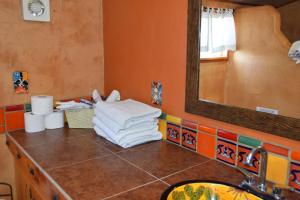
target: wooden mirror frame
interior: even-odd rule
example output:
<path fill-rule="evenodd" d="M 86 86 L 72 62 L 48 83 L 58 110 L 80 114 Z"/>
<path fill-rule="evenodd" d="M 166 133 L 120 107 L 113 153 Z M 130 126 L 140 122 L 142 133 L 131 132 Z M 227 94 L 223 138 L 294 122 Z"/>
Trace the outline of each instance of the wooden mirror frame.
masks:
<path fill-rule="evenodd" d="M 199 82 L 200 60 L 200 37 L 199 39 L 200 26 L 201 4 L 202 4 L 201 0 L 188 0 L 188 16 L 187 39 L 187 52 L 186 77 L 185 111 L 192 114 L 200 115 L 205 117 L 240 126 L 264 132 L 287 138 L 300 141 L 300 119 L 293 118 L 279 115 L 274 115 L 255 111 L 249 109 L 225 105 L 199 100 Z"/>

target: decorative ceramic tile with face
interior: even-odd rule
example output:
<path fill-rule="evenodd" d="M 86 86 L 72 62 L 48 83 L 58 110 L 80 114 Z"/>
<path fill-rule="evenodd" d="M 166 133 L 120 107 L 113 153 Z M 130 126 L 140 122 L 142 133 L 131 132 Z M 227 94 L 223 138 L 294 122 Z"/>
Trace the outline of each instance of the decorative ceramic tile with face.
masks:
<path fill-rule="evenodd" d="M 28 93 L 29 86 L 28 83 L 28 74 L 27 72 L 15 71 L 13 74 L 13 78 L 15 93 L 17 94 L 24 93 Z"/>
<path fill-rule="evenodd" d="M 236 144 L 231 142 L 226 141 L 221 139 L 218 139 L 217 144 L 217 159 L 221 161 L 234 166 L 235 165 L 236 155 Z"/>
<path fill-rule="evenodd" d="M 179 125 L 173 124 L 169 122 L 167 124 L 167 140 L 177 144 L 180 144 L 180 139 L 181 129 Z"/>
<path fill-rule="evenodd" d="M 243 163 L 246 161 L 246 158 L 251 151 L 252 150 L 251 148 L 240 145 L 238 147 L 238 157 L 237 164 L 238 166 L 243 168 L 247 170 L 256 174 L 258 174 L 259 170 L 259 166 L 260 154 L 256 154 L 252 162 L 252 166 L 248 166 Z"/>
<path fill-rule="evenodd" d="M 196 150 L 197 142 L 197 131 L 195 130 L 190 129 L 183 127 L 182 130 L 182 144 L 183 146 L 195 151 Z"/>
<path fill-rule="evenodd" d="M 153 81 L 152 83 L 151 92 L 152 99 L 152 103 L 158 105 L 162 105 L 162 86 L 161 82 L 157 82 Z"/>

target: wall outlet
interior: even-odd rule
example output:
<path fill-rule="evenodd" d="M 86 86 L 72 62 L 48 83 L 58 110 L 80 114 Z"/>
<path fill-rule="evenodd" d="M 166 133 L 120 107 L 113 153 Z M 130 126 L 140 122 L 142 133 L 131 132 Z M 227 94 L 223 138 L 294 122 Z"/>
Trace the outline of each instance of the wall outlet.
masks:
<path fill-rule="evenodd" d="M 273 109 L 262 107 L 256 107 L 256 111 L 263 112 L 271 114 L 278 115 L 279 111 L 275 109 Z"/>

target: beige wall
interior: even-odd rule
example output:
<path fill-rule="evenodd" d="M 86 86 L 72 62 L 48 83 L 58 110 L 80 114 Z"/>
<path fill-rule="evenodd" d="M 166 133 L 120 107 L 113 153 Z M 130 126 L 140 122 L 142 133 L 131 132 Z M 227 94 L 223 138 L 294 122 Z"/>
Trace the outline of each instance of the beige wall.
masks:
<path fill-rule="evenodd" d="M 299 66 L 289 59 L 287 55 L 289 48 L 289 43 L 285 36 L 280 32 L 280 17 L 277 10 L 269 6 L 255 7 L 240 8 L 236 10 L 235 15 L 237 38 L 237 51 L 229 57 L 229 61 L 219 68 L 219 74 L 225 71 L 226 75 L 225 81 L 220 87 L 224 86 L 224 101 L 226 104 L 253 109 L 259 106 L 278 109 L 280 114 L 297 118 L 300 118 L 300 108 L 299 104 L 300 100 L 300 70 Z M 205 68 L 208 64 L 201 63 L 201 68 Z M 204 82 L 200 89 L 206 86 Z"/>
<path fill-rule="evenodd" d="M 282 21 L 282 28 L 281 26 L 282 31 L 292 43 L 298 40 L 300 40 L 300 27 L 299 23 L 300 15 L 300 0 L 299 0 L 295 2 L 279 8 L 279 11 L 281 15 Z"/>
<path fill-rule="evenodd" d="M 97 88 L 103 92 L 104 77 L 103 60 L 102 15 L 102 0 L 91 0 L 87 1 L 73 0 L 51 0 L 51 23 L 45 23 L 23 21 L 20 5 L 21 1 L 17 0 L 0 0 L 0 7 L 0 92 L 0 106 L 29 102 L 30 96 L 38 94 L 46 94 L 53 95 L 56 99 L 73 97 L 87 95 L 91 94 L 92 89 Z M 26 71 L 29 72 L 29 94 L 14 94 L 12 79 L 12 72 L 16 70 Z"/>

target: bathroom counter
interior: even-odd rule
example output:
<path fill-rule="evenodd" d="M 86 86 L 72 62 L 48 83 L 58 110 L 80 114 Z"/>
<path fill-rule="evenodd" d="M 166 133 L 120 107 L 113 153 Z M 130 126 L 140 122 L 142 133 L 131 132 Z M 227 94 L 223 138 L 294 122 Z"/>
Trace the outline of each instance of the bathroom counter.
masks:
<path fill-rule="evenodd" d="M 237 172 L 236 170 L 217 161 L 209 159 L 175 145 L 165 142 L 153 142 L 128 149 L 124 149 L 113 144 L 95 135 L 94 131 L 90 129 L 65 129 L 47 130 L 41 133 L 29 134 L 22 131 L 17 131 L 7 134 L 7 143 L 17 160 L 16 165 L 25 157 L 30 160 L 25 162 L 29 168 L 29 173 L 32 177 L 34 185 L 47 193 L 46 197 L 41 193 L 42 199 L 55 199 L 94 200 L 101 199 L 120 200 L 124 199 L 137 200 L 143 199 L 152 200 L 158 200 L 163 192 L 169 185 L 182 181 L 192 179 L 213 180 L 227 182 L 233 184 L 239 184 L 244 179 L 243 175 Z M 300 199 L 300 195 L 295 193 L 287 192 L 288 199 Z M 51 187 L 45 190 L 44 186 Z"/>

